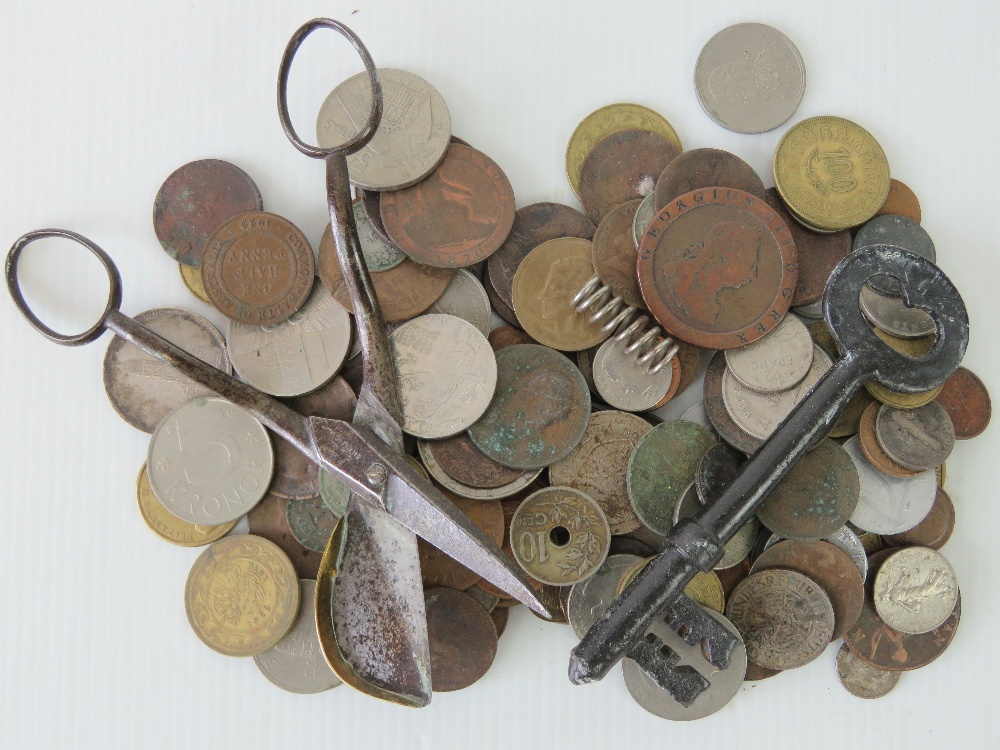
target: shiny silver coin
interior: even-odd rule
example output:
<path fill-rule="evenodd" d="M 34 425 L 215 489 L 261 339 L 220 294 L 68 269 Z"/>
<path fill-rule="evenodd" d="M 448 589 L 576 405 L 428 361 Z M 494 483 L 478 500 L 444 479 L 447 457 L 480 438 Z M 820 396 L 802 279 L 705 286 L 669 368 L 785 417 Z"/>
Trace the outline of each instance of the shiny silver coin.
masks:
<path fill-rule="evenodd" d="M 638 207 L 633 222 L 633 237 L 637 249 L 641 239 L 649 224 L 656 215 L 655 200 L 655 192 L 652 192 L 645 197 Z"/>
<path fill-rule="evenodd" d="M 868 572 L 868 558 L 863 545 L 857 535 L 845 525 L 832 534 L 822 539 L 827 542 L 836 546 L 847 554 L 858 568 L 862 576 L 862 580 L 866 580 Z M 776 534 L 771 534 L 763 546 L 761 552 L 765 551 L 785 539 Z"/>
<path fill-rule="evenodd" d="M 427 309 L 426 314 L 442 314 L 454 316 L 470 323 L 484 336 L 488 336 L 492 326 L 492 309 L 484 287 L 477 277 L 467 269 L 457 269 L 441 297 Z"/>
<path fill-rule="evenodd" d="M 149 481 L 155 495 L 171 513 L 184 520 L 201 525 L 216 525 L 237 519 L 256 505 L 267 492 L 273 470 L 272 448 L 266 429 L 248 412 L 219 397 L 196 398 L 177 408 L 163 419 L 151 437 L 147 458 Z"/>
<path fill-rule="evenodd" d="M 497 384 L 497 365 L 495 355 L 485 336 L 470 323 L 453 315 L 424 315 L 407 322 L 391 333 L 390 340 L 403 414 L 403 430 L 425 440 L 449 437 L 466 429 L 480 418 L 492 400 Z"/>
<path fill-rule="evenodd" d="M 936 263 L 936 250 L 933 242 L 927 232 L 918 223 L 904 216 L 892 215 L 882 215 L 875 217 L 862 226 L 854 237 L 853 248 L 855 252 L 874 245 L 891 245 L 913 253 Z M 882 294 L 898 294 L 899 282 L 889 277 L 875 277 L 867 283 L 871 288 Z"/>
<path fill-rule="evenodd" d="M 640 556 L 629 554 L 609 555 L 593 576 L 572 585 L 569 590 L 566 612 L 568 621 L 577 637 L 582 639 L 590 628 L 604 612 L 616 597 L 616 590 L 623 577 L 644 559 Z"/>
<path fill-rule="evenodd" d="M 724 128 L 739 133 L 761 133 L 774 129 L 789 119 L 798 107 L 804 93 L 806 79 L 804 63 L 795 45 L 783 34 L 774 28 L 758 23 L 740 23 L 722 30 L 710 39 L 700 53 L 695 69 L 695 88 L 700 104 L 711 119 Z"/>
<path fill-rule="evenodd" d="M 846 441 L 842 446 L 852 459 L 858 471 L 860 482 L 860 499 L 849 522 L 861 530 L 877 534 L 896 534 L 911 529 L 926 517 L 933 505 L 937 486 L 934 471 L 930 470 L 911 477 L 901 478 L 889 476 L 871 464 L 861 451 L 857 435 Z"/>
<path fill-rule="evenodd" d="M 663 648 L 673 652 L 682 668 L 689 667 L 710 682 L 709 687 L 688 706 L 681 704 L 670 693 L 659 686 L 633 661 L 627 658 L 623 661 L 623 672 L 626 686 L 634 700 L 647 711 L 661 718 L 677 721 L 693 720 L 705 717 L 717 712 L 731 701 L 742 685 L 747 667 L 747 649 L 735 626 L 723 615 L 703 607 L 704 610 L 740 639 L 730 657 L 730 665 L 724 670 L 718 670 L 701 653 L 701 644 L 690 645 L 659 616 L 646 633 L 662 642 Z"/>
<path fill-rule="evenodd" d="M 857 697 L 867 699 L 877 699 L 885 696 L 897 685 L 903 672 L 897 671 L 888 671 L 876 668 L 861 659 L 844 643 L 837 654 L 837 671 L 840 682 L 847 691 Z"/>
<path fill-rule="evenodd" d="M 303 694 L 318 693 L 338 686 L 342 683 L 327 663 L 320 646 L 315 616 L 315 580 L 300 579 L 301 598 L 299 612 L 291 629 L 277 644 L 270 649 L 254 657 L 254 661 L 264 676 L 279 688 L 294 693 Z"/>
<path fill-rule="evenodd" d="M 353 205 L 353 213 L 357 227 L 358 235 L 365 263 L 370 272 L 376 273 L 388 270 L 401 264 L 407 257 L 401 250 L 383 240 L 369 220 L 361 201 L 357 200 Z"/>
<path fill-rule="evenodd" d="M 106 393 L 112 406 L 125 421 L 144 432 L 152 433 L 160 422 L 170 411 L 197 397 L 214 395 L 213 391 L 181 374 L 175 368 L 152 357 L 116 335 L 109 345 L 104 359 L 103 376 Z M 185 310 L 170 308 L 157 308 L 136 315 L 134 319 L 160 336 L 227 374 L 231 374 L 231 366 L 222 335 L 210 322 L 200 316 Z"/>
<path fill-rule="evenodd" d="M 672 368 L 668 366 L 653 374 L 646 365 L 639 362 L 640 352 L 627 352 L 628 341 L 613 337 L 601 344 L 592 362 L 593 378 L 599 397 L 612 407 L 622 411 L 635 412 L 650 410 L 663 400 L 670 389 L 672 380 Z"/>
<path fill-rule="evenodd" d="M 475 500 L 488 501 L 499 500 L 517 494 L 531 485 L 539 476 L 544 469 L 526 470 L 521 476 L 509 483 L 495 488 L 475 488 L 459 483 L 446 473 L 428 449 L 425 441 L 420 440 L 417 445 L 421 460 L 431 477 L 441 486 L 459 496 Z"/>
<path fill-rule="evenodd" d="M 925 547 L 909 547 L 887 556 L 875 575 L 873 590 L 873 600 L 876 611 L 885 623 L 898 631 L 909 634 L 919 634 L 926 633 L 940 626 L 950 617 L 959 597 L 959 588 L 956 574 L 950 563 L 940 553 Z"/>
<path fill-rule="evenodd" d="M 933 401 L 923 406 L 913 409 L 898 409 L 884 405 L 879 408 L 876 419 L 876 437 L 884 452 L 895 462 L 914 471 L 923 471 L 935 468 L 946 461 L 955 446 L 955 430 L 951 419 L 944 407 Z"/>
<path fill-rule="evenodd" d="M 402 189 L 418 182 L 431 173 L 443 159 L 451 138 L 451 119 L 446 103 L 437 90 L 422 78 L 406 71 L 380 67 L 379 72 L 385 105 L 380 125 L 371 141 L 363 148 L 347 157 L 351 183 L 366 190 L 385 191 Z M 333 90 L 321 106 L 317 121 L 317 138 L 320 147 L 329 148 L 348 142 L 367 120 L 372 95 L 367 74 L 362 72 L 344 81 Z"/>
<path fill-rule="evenodd" d="M 715 567 L 715 571 L 735 566 L 744 560 L 750 553 L 760 533 L 760 525 L 757 519 L 753 518 L 736 533 L 725 546 L 723 556 Z"/>
<path fill-rule="evenodd" d="M 907 307 L 901 298 L 880 294 L 868 285 L 862 287 L 859 299 L 861 312 L 874 325 L 883 331 L 899 338 L 920 338 L 934 333 L 936 329 L 933 320 L 925 310 L 914 307 Z"/>
<path fill-rule="evenodd" d="M 270 326 L 253 326 L 231 321 L 227 335 L 227 346 L 234 367 L 242 379 L 265 393 L 277 396 L 296 396 L 310 392 L 322 386 L 338 372 L 350 348 L 351 332 L 350 316 L 333 298 L 322 283 L 316 283 L 303 307 L 284 321 Z"/>
<path fill-rule="evenodd" d="M 806 326 L 795 315 L 785 315 L 779 323 L 764 336 L 749 345 L 725 350 L 726 362 L 731 375 L 747 388 L 761 393 L 770 394 L 788 390 L 802 381 L 811 370 L 814 353 L 814 343 Z"/>

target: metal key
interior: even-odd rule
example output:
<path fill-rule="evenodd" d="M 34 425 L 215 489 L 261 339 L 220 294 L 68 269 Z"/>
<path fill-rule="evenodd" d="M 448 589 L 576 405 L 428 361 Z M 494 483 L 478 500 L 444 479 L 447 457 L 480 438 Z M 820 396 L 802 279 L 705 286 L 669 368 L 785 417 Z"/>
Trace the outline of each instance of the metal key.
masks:
<path fill-rule="evenodd" d="M 804 453 L 831 428 L 840 411 L 867 379 L 874 379 L 896 392 L 924 392 L 939 385 L 958 368 L 968 344 L 968 316 L 960 294 L 948 278 L 930 261 L 889 245 L 877 245 L 848 256 L 832 273 L 824 293 L 823 310 L 826 321 L 843 354 L 751 458 L 723 494 L 671 530 L 666 549 L 649 563 L 595 623 L 571 653 L 568 678 L 577 685 L 601 679 L 616 662 L 633 651 L 658 613 L 682 601 L 682 590 L 698 571 L 711 571 L 722 556 L 724 545 L 754 514 L 768 494 Z M 899 279 L 907 306 L 924 308 L 935 321 L 937 340 L 931 351 L 914 359 L 892 349 L 871 331 L 858 302 L 861 289 L 871 277 L 883 274 Z M 693 687 L 665 661 L 646 673 L 669 691 Z M 704 633 L 721 638 L 720 627 Z"/>

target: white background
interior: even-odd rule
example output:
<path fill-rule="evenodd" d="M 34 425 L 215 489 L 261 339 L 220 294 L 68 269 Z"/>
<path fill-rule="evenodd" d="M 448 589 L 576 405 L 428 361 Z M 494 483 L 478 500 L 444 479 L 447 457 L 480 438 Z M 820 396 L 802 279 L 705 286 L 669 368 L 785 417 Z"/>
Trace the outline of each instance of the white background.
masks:
<path fill-rule="evenodd" d="M 218 157 L 241 165 L 260 186 L 266 208 L 289 218 L 317 243 L 324 223 L 323 169 L 288 145 L 276 120 L 274 80 L 285 41 L 303 21 L 322 14 L 344 20 L 363 37 L 378 65 L 406 68 L 434 83 L 450 106 L 454 132 L 494 158 L 510 177 L 520 206 L 545 199 L 577 204 L 564 175 L 564 148 L 575 125 L 594 108 L 618 101 L 634 101 L 657 109 L 673 123 L 685 146 L 726 148 L 747 159 L 770 186 L 772 149 L 787 126 L 760 136 L 738 136 L 716 126 L 699 108 L 692 87 L 693 64 L 702 45 L 716 31 L 738 21 L 761 21 L 778 27 L 798 45 L 808 70 L 807 94 L 792 121 L 819 114 L 843 115 L 866 126 L 884 146 L 893 174 L 916 190 L 942 266 L 962 291 L 974 325 L 966 364 L 993 385 L 998 361 L 993 313 L 997 292 L 997 7 L 995 3 L 801 2 L 440 2 L 134 2 L 127 0 L 36 2 L 0 5 L 0 244 L 9 245 L 24 231 L 51 225 L 77 230 L 106 248 L 122 271 L 126 314 L 160 306 L 183 306 L 223 322 L 183 288 L 175 264 L 159 249 L 150 221 L 154 193 L 171 170 L 195 158 Z M 146 530 L 135 506 L 134 483 L 148 439 L 119 419 L 105 400 L 100 373 L 107 340 L 81 349 L 61 349 L 32 332 L 9 302 L 0 301 L 2 345 L 0 571 L 0 747 L 422 747 L 722 747 L 956 746 L 993 737 L 996 668 L 996 464 L 998 429 L 958 446 L 948 464 L 948 488 L 958 509 L 958 531 L 945 549 L 963 584 L 963 620 L 953 647 L 931 667 L 905 676 L 894 693 L 880 702 L 863 702 L 843 692 L 834 673 L 835 646 L 806 668 L 746 687 L 722 713 L 687 726 L 655 719 L 631 702 L 617 670 L 601 684 L 573 688 L 565 677 L 571 632 L 516 609 L 489 675 L 465 692 L 436 695 L 430 707 L 416 711 L 380 703 L 343 687 L 314 697 L 285 694 L 259 675 L 252 661 L 219 656 L 202 645 L 186 623 L 182 596 L 186 573 L 199 551 L 171 547 Z M 100 272 L 66 252 L 42 247 L 25 266 L 26 283 L 58 320 L 82 321 L 102 305 Z M 293 102 L 302 134 L 312 135 L 315 110 L 331 87 L 360 68 L 333 35 L 317 34 L 293 73 Z"/>

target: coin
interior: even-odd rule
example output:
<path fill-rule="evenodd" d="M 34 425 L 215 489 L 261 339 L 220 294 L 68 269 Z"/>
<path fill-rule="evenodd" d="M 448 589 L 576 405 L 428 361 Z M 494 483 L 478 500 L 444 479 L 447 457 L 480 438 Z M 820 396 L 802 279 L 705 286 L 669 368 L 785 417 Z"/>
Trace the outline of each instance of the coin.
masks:
<path fill-rule="evenodd" d="M 530 488 L 542 472 L 541 468 L 530 470 L 518 470 L 518 476 L 511 481 L 496 488 L 478 488 L 466 485 L 451 478 L 438 463 L 429 449 L 431 441 L 420 440 L 417 445 L 422 461 L 428 472 L 439 485 L 455 494 L 468 499 L 488 501 L 498 500 L 515 496 Z"/>
<path fill-rule="evenodd" d="M 638 563 L 644 562 L 642 557 L 630 554 L 619 554 L 608 556 L 593 575 L 572 585 L 569 590 L 566 612 L 568 621 L 577 637 L 582 638 L 618 595 L 617 588 L 619 583 L 628 572 Z"/>
<path fill-rule="evenodd" d="M 723 351 L 718 351 L 712 358 L 706 371 L 704 383 L 704 399 L 702 403 L 703 410 L 711 426 L 723 440 L 741 452 L 748 454 L 752 453 L 762 444 L 762 440 L 751 435 L 738 425 L 729 412 L 723 390 L 723 378 L 728 370 Z"/>
<path fill-rule="evenodd" d="M 715 570 L 722 570 L 736 566 L 746 559 L 752 550 L 760 532 L 760 525 L 756 518 L 751 518 L 725 545 L 722 557 L 716 565 Z"/>
<path fill-rule="evenodd" d="M 201 275 L 200 269 L 189 266 L 179 262 L 178 266 L 182 280 L 185 285 L 193 295 L 206 304 L 211 305 L 211 301 L 208 297 L 206 293 Z"/>
<path fill-rule="evenodd" d="M 854 252 L 875 245 L 889 245 L 915 254 L 934 262 L 936 261 L 936 252 L 934 244 L 927 232 L 916 222 L 906 217 L 893 215 L 880 215 L 873 218 L 858 229 L 853 242 Z M 876 291 L 883 294 L 898 294 L 900 288 L 898 280 L 887 277 L 876 276 L 868 281 L 868 285 Z"/>
<path fill-rule="evenodd" d="M 883 670 L 874 667 L 861 660 L 845 643 L 837 653 L 837 673 L 841 683 L 848 692 L 857 697 L 867 699 L 877 699 L 885 696 L 895 687 L 899 680 L 901 673 Z"/>
<path fill-rule="evenodd" d="M 944 383 L 942 389 L 935 400 L 947 412 L 953 424 L 956 439 L 969 439 L 980 435 L 988 426 L 991 416 L 991 402 L 988 390 L 982 381 L 970 370 L 960 366 Z"/>
<path fill-rule="evenodd" d="M 680 365 L 681 375 L 675 396 L 683 393 L 692 385 L 700 380 L 702 373 L 702 367 L 708 360 L 709 350 L 702 348 L 681 340 L 674 340 L 679 352 L 675 356 Z"/>
<path fill-rule="evenodd" d="M 939 552 L 923 547 L 909 547 L 889 554 L 878 569 L 873 586 L 873 602 L 877 613 L 887 625 L 903 633 L 916 634 L 929 632 L 944 624 L 951 614 L 958 601 L 959 589 L 956 574 L 949 562 Z"/>
<path fill-rule="evenodd" d="M 895 178 L 891 178 L 888 196 L 876 215 L 888 214 L 904 216 L 918 223 L 921 219 L 921 210 L 918 198 L 908 186 Z"/>
<path fill-rule="evenodd" d="M 955 524 L 955 509 L 950 497 L 942 488 L 938 487 L 936 493 L 934 504 L 926 517 L 918 524 L 910 530 L 898 534 L 885 536 L 884 540 L 891 545 L 898 546 L 913 545 L 938 550 L 946 544 L 954 530 Z"/>
<path fill-rule="evenodd" d="M 658 134 L 639 129 L 618 131 L 606 136 L 594 144 L 584 160 L 580 173 L 579 194 L 586 214 L 597 225 L 617 205 L 635 199 L 642 199 L 655 190 L 657 177 L 669 163 L 680 155 L 680 149 L 670 140 Z"/>
<path fill-rule="evenodd" d="M 488 336 L 492 325 L 492 311 L 488 297 L 479 279 L 467 269 L 458 269 L 452 277 L 442 296 L 427 309 L 427 314 L 443 314 L 460 318 L 470 323 L 484 336 Z"/>
<path fill-rule="evenodd" d="M 459 690 L 469 686 L 482 677 L 493 663 L 496 653 L 498 634 L 491 617 L 476 600 L 462 592 L 447 588 L 435 588 L 425 591 L 425 605 L 432 677 L 433 692 L 445 692 Z"/>
<path fill-rule="evenodd" d="M 568 487 L 550 487 L 534 493 L 522 502 L 511 520 L 509 536 L 515 560 L 531 576 L 541 582 L 557 586 L 571 585 L 593 575 L 605 560 L 609 547 L 611 534 L 607 519 L 599 505 L 584 493 Z"/>
<path fill-rule="evenodd" d="M 325 659 L 320 646 L 315 617 L 315 581 L 304 579 L 299 581 L 300 587 L 300 605 L 298 614 L 292 627 L 284 637 L 270 649 L 253 657 L 257 666 L 267 679 L 277 686 L 289 692 L 301 694 L 319 693 L 342 684 Z"/>
<path fill-rule="evenodd" d="M 724 612 L 725 600 L 725 594 L 720 578 L 713 570 L 709 572 L 697 572 L 684 589 L 684 595 L 703 606 L 721 614 Z M 625 589 L 652 560 L 652 557 L 637 560 L 633 565 L 618 582 L 615 593 L 619 597 Z"/>
<path fill-rule="evenodd" d="M 500 298 L 491 281 L 489 273 L 485 273 L 482 278 L 483 286 L 491 305 L 498 316 L 512 326 L 520 327 L 520 323 L 513 308 L 501 298 Z"/>
<path fill-rule="evenodd" d="M 745 557 L 740 562 L 733 566 L 726 568 L 719 568 L 714 571 L 722 586 L 725 600 L 728 600 L 736 586 L 745 578 L 749 575 L 751 564 L 750 557 Z"/>
<path fill-rule="evenodd" d="M 509 618 L 510 607 L 495 607 L 489 614 L 495 628 L 498 638 L 502 636 L 506 629 Z M 513 601 L 517 603 L 518 600 Z"/>
<path fill-rule="evenodd" d="M 636 260 L 637 246 L 635 242 L 632 228 L 636 217 L 636 212 L 642 201 L 637 199 L 623 203 L 612 208 L 602 220 L 593 238 L 593 261 L 596 272 L 604 283 L 610 287 L 613 295 L 622 299 L 626 305 L 637 307 L 644 306 L 636 274 Z"/>
<path fill-rule="evenodd" d="M 719 31 L 706 43 L 695 65 L 695 89 L 701 106 L 711 119 L 724 128 L 739 133 L 761 133 L 772 130 L 788 120 L 798 107 L 804 93 L 806 79 L 804 63 L 795 45 L 778 30 L 760 23 L 740 23 Z"/>
<path fill-rule="evenodd" d="M 470 570 L 441 550 L 422 539 L 418 539 L 418 547 L 422 580 L 426 587 L 443 586 L 459 590 L 464 590 L 477 583 L 481 578 L 479 574 Z M 445 496 L 497 545 L 502 545 L 505 527 L 503 509 L 499 501 L 489 502 L 470 500 L 449 493 Z"/>
<path fill-rule="evenodd" d="M 641 105 L 626 103 L 619 103 L 600 108 L 589 115 L 580 122 L 569 139 L 566 155 L 566 169 L 569 182 L 576 195 L 580 197 L 580 178 L 584 161 L 595 145 L 608 135 L 630 129 L 643 130 L 658 134 L 676 146 L 678 152 L 683 150 L 679 139 L 674 129 L 661 115 L 650 109 Z"/>
<path fill-rule="evenodd" d="M 476 585 L 474 585 L 463 591 L 468 595 L 481 604 L 487 612 L 491 612 L 496 608 L 499 601 L 499 597 L 489 594 Z"/>
<path fill-rule="evenodd" d="M 221 223 L 232 217 L 245 212 L 262 210 L 262 201 L 259 191 L 253 181 L 243 170 L 228 162 L 216 159 L 204 159 L 188 163 L 174 171 L 159 188 L 153 205 L 153 228 L 158 240 L 166 253 L 184 266 L 198 268 L 208 239 Z"/>
<path fill-rule="evenodd" d="M 137 504 L 143 520 L 150 529 L 162 539 L 178 546 L 193 547 L 205 545 L 223 537 L 235 526 L 236 520 L 217 525 L 199 525 L 182 520 L 171 513 L 156 497 L 149 483 L 147 470 L 144 464 L 139 473 L 136 484 Z"/>
<path fill-rule="evenodd" d="M 289 501 L 276 495 L 269 494 L 247 514 L 249 533 L 272 541 L 280 547 L 292 562 L 299 578 L 316 579 L 322 554 L 303 547 L 295 537 L 288 525 L 286 509 Z"/>
<path fill-rule="evenodd" d="M 353 205 L 353 211 L 357 229 L 362 256 L 370 273 L 374 274 L 388 270 L 397 266 L 407 258 L 406 254 L 389 242 L 383 240 L 375 230 L 364 212 L 360 199 L 356 199 Z M 320 241 L 320 253 L 336 253 L 330 225 L 326 225 Z"/>
<path fill-rule="evenodd" d="M 111 405 L 125 421 L 144 432 L 151 433 L 169 412 L 194 398 L 214 395 L 213 391 L 182 374 L 171 366 L 147 354 L 121 337 L 115 336 L 109 345 L 103 363 L 104 387 Z M 172 308 L 158 308 L 135 315 L 135 320 L 155 333 L 226 374 L 232 372 L 223 337 L 209 321 L 191 312 Z"/>
<path fill-rule="evenodd" d="M 354 188 L 361 202 L 362 208 L 370 228 L 384 243 L 391 245 L 392 243 L 382 223 L 380 210 L 381 192 Z"/>
<path fill-rule="evenodd" d="M 702 504 L 706 504 L 720 495 L 736 477 L 740 472 L 745 459 L 741 453 L 725 443 L 718 443 L 710 448 L 699 460 L 695 468 L 695 490 Z"/>
<path fill-rule="evenodd" d="M 422 180 L 434 170 L 444 156 L 451 137 L 451 118 L 445 101 L 434 87 L 422 78 L 406 71 L 388 68 L 378 68 L 384 104 L 380 122 L 375 134 L 365 147 L 347 156 L 347 160 L 352 184 L 365 190 L 399 190 Z M 372 96 L 367 73 L 361 72 L 342 82 L 331 92 L 321 106 L 317 120 L 317 139 L 321 148 L 333 148 L 353 138 L 367 120 Z"/>
<path fill-rule="evenodd" d="M 888 456 L 897 463 L 913 471 L 932 469 L 944 462 L 952 451 L 955 441 L 954 427 L 945 409 L 934 401 L 918 408 L 902 410 L 883 405 L 879 408 L 876 420 L 876 437 Z"/>
<path fill-rule="evenodd" d="M 501 487 L 520 478 L 525 472 L 521 470 L 509 468 L 492 460 L 476 447 L 467 433 L 463 432 L 450 438 L 434 441 L 427 441 L 423 447 L 431 453 L 439 466 L 456 481 L 471 487 L 489 489 Z"/>
<path fill-rule="evenodd" d="M 600 398 L 611 407 L 630 412 L 648 411 L 659 408 L 669 401 L 676 392 L 680 381 L 680 363 L 673 357 L 665 368 L 653 373 L 656 360 L 646 363 L 640 361 L 644 354 L 642 349 L 629 351 L 632 345 L 630 339 L 615 336 L 605 341 L 598 349 L 591 362 L 593 382 Z"/>
<path fill-rule="evenodd" d="M 866 551 L 859 537 L 846 525 L 832 534 L 824 537 L 824 541 L 829 542 L 843 551 L 852 559 L 861 574 L 863 580 L 867 580 L 868 562 Z"/>
<path fill-rule="evenodd" d="M 917 307 L 909 307 L 898 297 L 878 293 L 867 283 L 862 289 L 859 297 L 861 312 L 873 325 L 894 336 L 907 339 L 924 337 L 934 333 L 936 329 L 933 320 L 925 310 Z"/>
<path fill-rule="evenodd" d="M 497 352 L 504 348 L 517 344 L 538 344 L 533 338 L 522 330 L 510 325 L 501 325 L 489 332 L 487 337 L 490 344 L 494 351 Z"/>
<path fill-rule="evenodd" d="M 320 495 L 326 508 L 338 518 L 342 517 L 346 512 L 351 493 L 350 489 L 330 471 L 320 469 L 318 479 Z"/>
<path fill-rule="evenodd" d="M 491 159 L 480 151 L 464 145 L 454 143 L 449 146 L 445 157 L 430 175 L 408 188 L 382 194 L 380 208 L 383 225 L 395 245 L 416 262 L 432 267 L 453 268 L 467 267 L 486 259 L 498 249 L 509 233 L 514 222 L 515 200 L 511 185 L 501 168 Z"/>
<path fill-rule="evenodd" d="M 640 244 L 637 268 L 641 291 L 650 311 L 667 331 L 700 347 L 725 349 L 752 343 L 773 328 L 789 308 L 797 281 L 796 250 L 790 234 L 782 219 L 762 200 L 738 190 L 712 188 L 685 194 L 664 207 L 650 224 Z"/>
<path fill-rule="evenodd" d="M 253 656 L 263 653 L 278 643 L 294 624 L 300 603 L 300 586 L 293 567 L 287 556 L 273 543 L 260 537 L 247 534 L 228 537 L 212 544 L 196 560 L 189 574 L 185 588 L 185 607 L 189 622 L 200 640 L 215 651 L 227 656 Z"/>
<path fill-rule="evenodd" d="M 727 366 L 730 372 L 742 385 L 757 392 L 769 394 L 789 390 L 805 378 L 812 366 L 814 348 L 813 341 L 806 326 L 795 315 L 785 315 L 777 325 L 763 337 L 746 346 L 725 350 Z"/>
<path fill-rule="evenodd" d="M 878 534 L 897 534 L 912 528 L 925 518 L 933 504 L 936 487 L 935 477 L 933 471 L 926 471 L 912 477 L 900 478 L 889 476 L 872 466 L 864 456 L 859 446 L 857 436 L 846 441 L 842 446 L 851 458 L 858 471 L 861 489 L 859 502 L 850 519 L 851 523 L 860 529 Z"/>
<path fill-rule="evenodd" d="M 286 514 L 289 528 L 296 539 L 303 547 L 318 553 L 324 552 L 340 517 L 327 508 L 321 496 L 317 494 L 314 498 L 290 499 L 286 506 Z"/>
<path fill-rule="evenodd" d="M 694 191 L 715 188 L 729 188 L 743 191 L 763 200 L 766 196 L 764 185 L 754 170 L 743 160 L 731 153 L 720 149 L 708 148 L 700 148 L 687 151 L 673 160 L 657 175 L 654 207 L 657 212 L 681 196 Z"/>
<path fill-rule="evenodd" d="M 804 120 L 791 127 L 780 140 L 774 154 L 773 171 L 776 188 L 793 215 L 822 230 L 836 231 L 860 225 L 875 215 L 887 198 L 889 190 L 889 166 L 882 148 L 870 133 L 855 123 L 840 117 L 822 116 Z"/>
<path fill-rule="evenodd" d="M 865 386 L 870 395 L 880 402 L 898 408 L 916 408 L 934 400 L 943 388 L 943 384 L 929 391 L 914 393 L 899 393 L 890 390 L 875 380 L 866 380 Z M 931 335 L 918 338 L 901 338 L 890 334 L 876 327 L 872 330 L 876 335 L 894 349 L 911 357 L 919 357 L 929 352 L 935 342 L 935 336 Z"/>
<path fill-rule="evenodd" d="M 655 201 L 655 191 L 646 196 L 640 203 L 637 209 L 633 220 L 632 235 L 634 245 L 637 251 L 642 236 L 645 232 L 649 224 L 656 214 Z"/>

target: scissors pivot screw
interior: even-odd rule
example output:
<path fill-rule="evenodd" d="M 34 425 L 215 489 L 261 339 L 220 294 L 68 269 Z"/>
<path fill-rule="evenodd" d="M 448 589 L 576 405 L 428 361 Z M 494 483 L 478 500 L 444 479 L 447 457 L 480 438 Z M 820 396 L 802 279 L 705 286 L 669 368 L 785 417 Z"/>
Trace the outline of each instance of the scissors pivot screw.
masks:
<path fill-rule="evenodd" d="M 378 486 L 384 483 L 387 478 L 387 470 L 382 464 L 374 463 L 366 470 L 365 476 L 371 486 Z"/>

